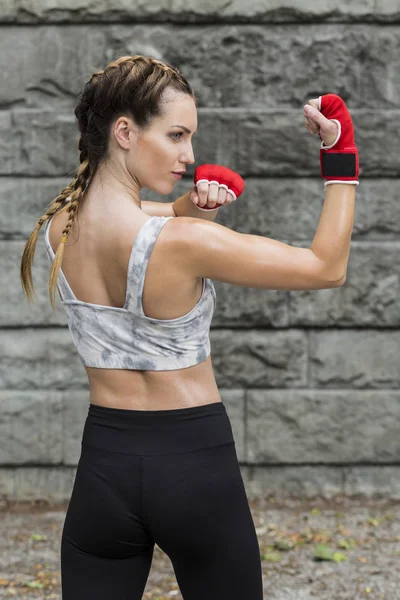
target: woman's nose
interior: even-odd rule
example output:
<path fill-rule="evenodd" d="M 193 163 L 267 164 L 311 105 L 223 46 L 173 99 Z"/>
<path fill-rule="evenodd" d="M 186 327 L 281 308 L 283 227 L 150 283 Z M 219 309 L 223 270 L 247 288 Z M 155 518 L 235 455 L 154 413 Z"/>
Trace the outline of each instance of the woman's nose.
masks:
<path fill-rule="evenodd" d="M 185 154 L 184 159 L 185 160 L 181 160 L 181 162 L 189 164 L 193 164 L 195 161 L 194 152 L 192 146 L 189 151 Z"/>

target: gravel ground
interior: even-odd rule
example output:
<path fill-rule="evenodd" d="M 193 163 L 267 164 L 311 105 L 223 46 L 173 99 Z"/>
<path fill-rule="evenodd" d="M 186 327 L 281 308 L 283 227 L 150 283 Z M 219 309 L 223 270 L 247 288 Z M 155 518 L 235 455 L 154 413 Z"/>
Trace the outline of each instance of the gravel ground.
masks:
<path fill-rule="evenodd" d="M 383 499 L 349 498 L 341 496 L 329 501 L 319 498 L 311 499 L 293 499 L 257 498 L 249 502 L 257 532 L 262 560 L 264 598 L 270 600 L 360 600 L 366 598 L 370 600 L 400 600 L 400 503 Z M 61 600 L 59 553 L 60 538 L 67 505 L 51 505 L 40 502 L 16 503 L 1 501 L 0 506 L 1 529 L 0 550 L 0 598 L 32 598 Z M 156 545 L 153 562 L 142 600 L 182 600 L 169 557 Z"/>

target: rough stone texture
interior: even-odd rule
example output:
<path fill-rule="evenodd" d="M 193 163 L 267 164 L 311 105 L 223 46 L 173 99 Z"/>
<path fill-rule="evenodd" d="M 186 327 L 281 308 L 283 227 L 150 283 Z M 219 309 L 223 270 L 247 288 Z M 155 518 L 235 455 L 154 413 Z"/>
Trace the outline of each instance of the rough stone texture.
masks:
<path fill-rule="evenodd" d="M 291 495 L 298 497 L 296 498 L 319 496 L 330 500 L 343 492 L 343 469 L 339 466 L 335 467 L 323 466 L 308 466 L 298 465 L 294 466 L 280 465 L 275 466 L 267 465 L 258 466 L 244 465 L 241 470 L 248 497 L 252 499 L 257 497 Z"/>
<path fill-rule="evenodd" d="M 69 330 L 65 328 L 22 328 L 20 329 L 6 329 L 0 330 L 0 390 L 7 390 L 16 389 L 21 390 L 74 390 L 88 387 L 86 373 L 73 344 Z"/>
<path fill-rule="evenodd" d="M 149 3 L 142 0 L 104 0 L 88 2 L 84 0 L 2 0 L 0 8 L 0 22 L 8 23 L 12 22 L 27 23 L 79 22 L 138 21 L 148 21 L 202 22 L 206 21 L 219 22 L 233 21 L 242 23 L 251 22 L 279 23 L 289 21 L 315 21 L 320 22 L 341 21 L 345 22 L 370 21 L 378 21 L 392 23 L 400 18 L 400 8 L 396 0 L 353 0 L 349 2 L 342 0 L 321 0 L 311 3 L 306 3 L 302 0 L 258 0 L 248 3 L 241 0 L 232 1 L 188 0 L 153 1 Z"/>
<path fill-rule="evenodd" d="M 265 176 L 260 179 L 246 177 L 244 191 L 236 203 L 220 209 L 216 219 L 217 223 L 246 234 L 260 235 L 292 243 L 307 241 L 311 243 L 316 230 L 324 198 L 323 181 L 319 178 L 274 178 Z M 38 219 L 45 211 L 48 204 L 73 180 L 71 175 L 71 179 L 57 178 L 0 177 L 0 192 L 2 200 L 2 218 L 0 222 L 0 240 L 20 239 L 26 241 Z M 400 229 L 400 204 L 398 200 L 399 183 L 397 179 L 363 179 L 357 190 L 357 198 L 355 208 L 355 219 L 352 236 L 353 250 L 359 246 L 353 242 L 364 241 L 376 241 L 391 242 L 399 239 Z M 170 203 L 193 187 L 193 176 L 185 176 L 182 180 L 177 182 L 172 193 L 168 195 L 162 195 L 143 187 L 143 199 Z"/>
<path fill-rule="evenodd" d="M 56 466 L 42 466 L 24 467 L 22 466 L 17 468 L 0 468 L 0 492 L 3 498 L 10 500 L 21 500 L 25 501 L 45 499 L 56 502 L 62 502 L 70 499 L 71 494 L 76 472 L 76 467 Z"/>
<path fill-rule="evenodd" d="M 4 286 L 2 296 L 4 300 L 0 309 L 0 322 L 3 327 L 39 325 L 67 325 L 67 318 L 62 306 L 57 292 L 55 297 L 56 309 L 54 313 L 51 307 L 48 288 L 49 284 L 49 277 L 50 263 L 45 255 L 44 243 L 38 240 L 32 268 L 32 277 L 35 296 L 30 304 L 23 290 L 20 278 L 20 266 L 22 254 L 26 241 L 0 241 L 0 275 Z M 31 230 L 34 228 L 32 223 Z"/>
<path fill-rule="evenodd" d="M 0 177 L 0 193 L 2 200 L 2 218 L 0 222 L 0 240 L 7 240 L 18 239 L 26 241 L 41 215 L 45 214 L 47 208 L 55 198 L 73 179 L 73 172 L 70 178 L 58 178 Z M 185 176 L 182 180 L 177 181 L 171 194 L 162 195 L 143 187 L 141 197 L 143 201 L 172 202 L 189 190 L 194 186 L 193 177 Z M 219 210 L 217 222 L 229 228 L 233 228 L 235 219 L 235 204 Z M 42 241 L 44 225 L 39 234 L 39 240 Z M 393 188 L 393 210 L 396 206 L 394 199 L 395 191 Z M 388 221 L 387 226 L 395 225 Z M 319 187 L 321 192 L 322 183 Z"/>
<path fill-rule="evenodd" d="M 305 132 L 302 109 L 283 111 L 279 110 L 257 111 L 234 109 L 218 112 L 206 109 L 199 109 L 202 126 L 193 142 L 196 164 L 211 163 L 224 164 L 237 171 L 244 177 L 300 177 L 319 176 L 319 149 L 318 138 Z M 14 109 L 0 114 L 0 134 L 3 138 L 0 147 L 0 175 L 41 176 L 52 176 L 65 177 L 66 172 L 74 172 L 77 166 L 77 138 L 72 117 L 64 112 Z M 359 179 L 363 182 L 363 173 L 368 177 L 395 177 L 400 171 L 400 155 L 397 151 L 397 140 L 400 136 L 400 111 L 390 110 L 377 113 L 370 111 L 354 111 L 354 122 L 357 129 L 358 146 L 362 159 Z"/>
<path fill-rule="evenodd" d="M 283 331 L 241 330 L 218 330 L 211 333 L 211 339 L 213 366 L 218 386 L 228 388 L 242 386 L 246 388 L 251 387 L 301 387 L 307 385 L 307 339 L 304 332 L 296 330 Z"/>
<path fill-rule="evenodd" d="M 390 498 L 396 500 L 400 500 L 400 480 L 398 466 L 389 466 L 361 467 L 348 467 L 343 470 L 344 480 L 343 493 L 349 496 L 360 495 L 370 497 L 375 494 L 379 494 L 383 497 Z"/>
<path fill-rule="evenodd" d="M 223 223 L 220 217 L 225 216 L 227 211 L 236 210 L 234 226 L 237 231 L 268 237 L 295 244 L 304 241 L 313 242 L 324 200 L 324 191 L 322 179 L 316 178 L 268 178 L 264 176 L 258 180 L 250 177 L 245 179 L 245 188 L 243 194 L 232 207 L 220 210 L 217 221 Z M 373 241 L 391 242 L 387 247 L 391 248 L 391 243 L 399 239 L 400 229 L 400 204 L 398 200 L 399 179 L 371 179 L 363 178 L 357 189 L 354 225 L 352 235 L 352 248 L 350 261 L 361 245 L 356 242 Z M 368 248 L 372 250 L 374 246 L 368 244 Z"/>
<path fill-rule="evenodd" d="M 0 311 L 0 491 L 3 498 L 69 500 L 89 401 L 88 379 L 74 347 L 59 298 L 53 315 L 47 293 L 49 266 L 41 238 L 32 272 L 38 301 L 28 306 L 19 282 L 19 263 L 25 241 L 47 206 L 72 177 L 78 163 L 77 132 L 73 112 L 79 91 L 94 69 L 102 68 L 112 59 L 125 54 L 147 54 L 176 65 L 189 80 L 197 96 L 199 127 L 193 142 L 196 162 L 170 195 L 162 197 L 143 189 L 143 200 L 172 201 L 191 187 L 194 168 L 203 162 L 225 164 L 245 177 L 246 189 L 237 203 L 220 211 L 216 222 L 245 234 L 263 236 L 301 247 L 310 247 L 317 228 L 324 195 L 319 172 L 319 139 L 305 132 L 302 106 L 308 99 L 331 91 L 344 97 L 354 119 L 361 169 L 346 284 L 340 288 L 321 290 L 266 290 L 216 283 L 217 309 L 211 331 L 212 357 L 216 379 L 231 420 L 238 456 L 249 496 L 284 493 L 331 498 L 338 494 L 381 494 L 400 499 L 398 468 L 400 453 L 397 431 L 399 396 L 399 252 L 400 102 L 400 4 L 394 0 L 320 0 L 311 4 L 298 0 L 214 3 L 176 0 L 154 3 L 101 0 L 95 3 L 81 0 L 3 0 L 1 10 L 0 66 L 3 81 L 0 94 L 0 276 L 3 283 Z"/>
<path fill-rule="evenodd" d="M 295 291 L 289 292 L 290 322 L 292 326 L 319 326 L 350 327 L 359 326 L 375 328 L 386 327 L 398 328 L 400 321 L 400 270 L 398 258 L 400 248 L 398 241 L 394 241 L 389 244 L 384 242 L 352 242 L 347 271 L 347 278 L 345 283 L 342 287 L 329 289 L 308 291 Z M 400 364 L 397 360 L 397 369 Z"/>
<path fill-rule="evenodd" d="M 247 427 L 247 446 L 246 463 L 286 465 L 303 464 L 397 463 L 400 450 L 400 438 L 398 434 L 397 417 L 400 398 L 400 391 L 381 391 L 377 403 L 376 392 L 366 391 L 361 392 L 310 390 L 254 390 L 249 389 L 246 393 Z"/>
<path fill-rule="evenodd" d="M 283 331 L 255 330 L 227 330 L 211 330 L 211 341 L 213 364 L 218 385 L 230 389 L 238 387 L 304 387 L 307 382 L 307 338 L 304 332 L 296 330 Z M 0 330 L 0 389 L 9 389 L 28 390 L 33 389 L 76 390 L 88 387 L 86 372 L 74 347 L 70 332 L 67 328 L 45 328 L 33 327 L 28 328 Z"/>
<path fill-rule="evenodd" d="M 259 497 L 289 495 L 297 497 L 313 497 L 317 496 L 332 500 L 335 496 L 344 494 L 351 496 L 363 495 L 367 497 L 380 496 L 400 501 L 399 466 L 362 466 L 356 467 L 324 466 L 304 466 L 300 465 L 292 466 L 279 465 L 274 467 L 269 465 L 255 466 L 242 465 L 241 470 L 248 496 L 252 499 Z"/>
<path fill-rule="evenodd" d="M 285 122 L 285 113 L 270 116 L 282 130 L 273 142 L 286 141 L 299 156 L 300 132 L 304 131 L 304 138 L 310 137 L 303 125 L 302 106 L 309 99 L 332 91 L 343 97 L 351 110 L 364 109 L 368 111 L 367 122 L 359 121 L 359 135 L 370 136 L 369 129 L 376 129 L 372 135 L 383 137 L 391 128 L 378 129 L 391 115 L 381 111 L 398 109 L 400 96 L 400 39 L 397 26 L 316 24 L 268 26 L 246 25 L 169 25 L 137 25 L 39 26 L 21 28 L 16 26 L 3 28 L 0 40 L 0 69 L 3 75 L 0 107 L 64 110 L 66 119 L 70 122 L 78 94 L 94 69 L 102 69 L 111 60 L 121 55 L 143 54 L 164 60 L 177 67 L 188 79 L 198 99 L 198 107 L 210 110 L 214 108 L 239 109 L 238 120 L 246 110 L 256 111 L 297 109 L 300 118 Z M 258 144 L 267 145 L 264 127 L 258 121 L 245 118 L 237 134 L 248 136 L 261 126 Z M 206 134 L 209 145 L 212 131 L 199 113 L 199 137 Z M 40 116 L 41 133 L 51 139 L 55 132 Z M 258 143 L 243 137 L 241 141 L 242 150 Z M 59 159 L 63 159 L 61 146 L 55 137 Z M 22 149 L 26 147 L 31 135 L 28 130 Z M 369 176 L 363 152 L 361 163 Z M 378 111 L 375 122 L 370 120 L 370 114 Z M 285 157 L 278 154 L 276 163 L 281 164 Z M 391 143 L 393 148 L 397 138 L 393 133 Z M 292 156 L 287 156 L 286 165 L 292 163 Z M 24 129 L 25 120 L 15 125 Z M 65 164 L 62 176 L 70 170 Z M 378 163 L 377 168 L 385 168 L 385 164 Z"/>
<path fill-rule="evenodd" d="M 62 436 L 63 432 L 61 414 L 61 405 L 60 398 L 55 395 L 52 390 L 47 390 L 23 392 L 6 390 L 0 390 L 0 464 L 4 465 L 29 464 L 56 464 L 62 462 Z"/>
<path fill-rule="evenodd" d="M 309 332 L 309 384 L 311 388 L 322 388 L 327 389 L 338 388 L 350 390 L 371 388 L 379 390 L 379 403 L 384 394 L 384 390 L 399 390 L 400 382 L 400 339 L 397 330 L 389 331 L 372 331 L 324 330 Z M 351 398 L 356 397 L 356 391 L 351 391 Z"/>

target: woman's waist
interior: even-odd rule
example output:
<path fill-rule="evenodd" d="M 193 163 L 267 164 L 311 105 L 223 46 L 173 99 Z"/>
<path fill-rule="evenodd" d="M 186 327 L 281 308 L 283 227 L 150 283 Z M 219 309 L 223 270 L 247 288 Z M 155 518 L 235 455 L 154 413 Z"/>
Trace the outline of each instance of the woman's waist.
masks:
<path fill-rule="evenodd" d="M 205 361 L 189 368 L 170 371 L 146 371 L 122 369 L 101 369 L 89 367 L 85 367 L 88 375 L 90 387 L 90 404 L 115 408 L 138 410 L 152 410 L 175 409 L 197 406 L 222 401 L 216 382 L 211 363 L 210 355 Z"/>

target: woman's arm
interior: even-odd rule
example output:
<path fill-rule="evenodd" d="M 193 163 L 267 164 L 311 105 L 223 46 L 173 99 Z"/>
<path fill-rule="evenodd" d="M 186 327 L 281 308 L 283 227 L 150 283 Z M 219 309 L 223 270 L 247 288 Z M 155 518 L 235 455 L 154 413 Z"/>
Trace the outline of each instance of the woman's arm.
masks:
<path fill-rule="evenodd" d="M 145 201 L 141 200 L 141 207 L 144 213 L 153 216 L 166 216 L 164 217 L 176 216 L 174 212 L 172 207 L 173 203 L 171 202 L 166 203 L 158 201 Z"/>
<path fill-rule="evenodd" d="M 326 186 L 325 199 L 316 232 L 310 248 L 313 252 L 326 267 L 327 272 L 334 278 L 345 280 L 351 245 L 351 239 L 354 222 L 356 186 L 345 184 L 336 183 Z"/>
<path fill-rule="evenodd" d="M 219 210 L 220 209 L 212 210 L 206 212 L 198 209 L 196 205 L 190 200 L 190 196 L 191 190 L 180 197 L 176 201 L 167 203 L 150 201 L 142 201 L 141 204 L 142 210 L 147 214 L 151 216 L 163 216 L 167 217 L 172 216 L 183 216 L 202 219 L 209 221 L 214 221 Z"/>

